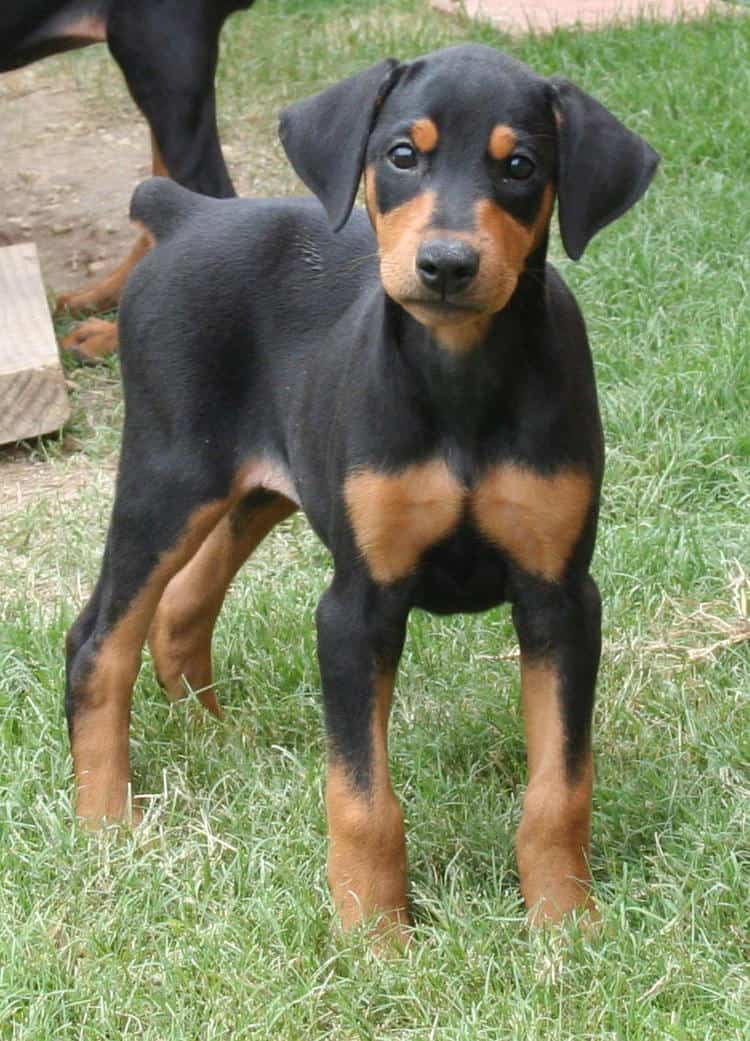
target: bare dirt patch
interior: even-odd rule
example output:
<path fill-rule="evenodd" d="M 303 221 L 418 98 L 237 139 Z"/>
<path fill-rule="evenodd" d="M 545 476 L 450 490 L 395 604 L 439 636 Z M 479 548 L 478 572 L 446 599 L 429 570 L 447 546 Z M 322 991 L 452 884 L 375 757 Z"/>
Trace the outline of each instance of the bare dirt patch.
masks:
<path fill-rule="evenodd" d="M 136 113 L 123 111 L 123 99 L 118 99 L 114 109 L 103 104 L 91 91 L 82 89 L 67 66 L 55 60 L 0 77 L 0 149 L 3 171 L 0 211 L 0 245 L 33 240 L 38 248 L 46 286 L 59 292 L 71 290 L 116 264 L 130 245 L 134 235 L 127 219 L 128 200 L 136 184 L 151 173 L 148 130 Z"/>
<path fill-rule="evenodd" d="M 71 291 L 113 269 L 131 249 L 136 234 L 128 219 L 129 202 L 136 184 L 152 174 L 149 129 L 129 96 L 120 73 L 104 47 L 98 47 L 72 55 L 59 56 L 0 77 L 0 246 L 33 240 L 38 248 L 45 284 L 50 293 Z M 119 389 L 116 373 L 70 372 L 75 436 L 27 447 L 0 447 L 0 522 L 46 498 L 67 500 L 76 480 L 72 470 L 81 469 L 83 485 L 90 483 L 92 458 L 103 471 L 114 467 L 117 437 Z M 289 191 L 295 181 L 290 173 L 274 178 L 279 166 L 268 116 L 264 113 L 221 127 L 226 157 L 239 191 L 251 193 Z M 99 428 L 110 424 L 111 431 L 102 438 Z"/>
<path fill-rule="evenodd" d="M 0 152 L 3 172 L 0 202 L 0 245 L 29 241 L 36 242 L 47 290 L 70 290 L 117 263 L 134 238 L 127 216 L 128 201 L 134 185 L 150 172 L 149 133 L 133 109 L 129 114 L 125 91 L 108 105 L 92 85 L 84 86 L 76 79 L 70 59 L 56 59 L 0 77 Z M 67 508 L 92 482 L 95 470 L 111 474 L 114 459 L 92 461 L 80 452 L 74 439 L 66 438 L 61 444 L 54 437 L 29 449 L 9 446 L 0 449 L 0 522 L 3 528 L 4 573 L 21 581 L 24 561 L 28 566 L 34 555 L 32 544 L 48 523 L 54 527 Z M 42 524 L 35 513 L 43 503 L 49 512 Z M 111 378 L 107 381 L 109 394 L 117 393 Z M 71 385 L 75 407 L 76 385 Z"/>
<path fill-rule="evenodd" d="M 75 55 L 59 56 L 0 77 L 0 160 L 2 167 L 0 206 L 0 245 L 33 240 L 38 247 L 46 287 L 57 292 L 70 291 L 114 268 L 129 250 L 136 237 L 127 217 L 131 194 L 139 182 L 151 175 L 150 137 L 146 123 L 129 96 L 120 73 L 103 46 Z M 253 99 L 248 98 L 248 111 L 229 128 L 225 112 L 222 139 L 228 165 L 240 193 L 289 192 L 296 182 L 287 165 L 277 161 L 281 154 L 275 141 L 275 113 L 249 113 Z"/>

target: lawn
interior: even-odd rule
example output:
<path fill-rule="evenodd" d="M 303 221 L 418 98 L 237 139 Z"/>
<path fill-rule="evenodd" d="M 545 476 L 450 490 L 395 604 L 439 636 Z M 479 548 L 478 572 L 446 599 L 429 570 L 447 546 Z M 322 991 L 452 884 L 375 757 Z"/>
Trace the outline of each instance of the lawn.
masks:
<path fill-rule="evenodd" d="M 595 937 L 568 930 L 530 935 L 519 896 L 513 844 L 526 779 L 515 644 L 507 610 L 443 620 L 414 612 L 400 676 L 392 730 L 392 774 L 406 811 L 416 936 L 407 954 L 373 957 L 362 937 L 337 934 L 325 881 L 324 746 L 313 620 L 315 602 L 331 576 L 328 557 L 299 516 L 273 533 L 240 577 L 218 624 L 214 657 L 225 724 L 204 716 L 192 700 L 169 707 L 146 660 L 134 701 L 133 756 L 136 791 L 150 794 L 146 823 L 135 833 L 84 834 L 73 824 L 71 768 L 62 710 L 64 633 L 93 585 L 106 527 L 121 414 L 116 360 L 95 370 L 68 369 L 76 385 L 74 418 L 66 434 L 0 457 L 0 482 L 22 465 L 34 487 L 22 504 L 1 498 L 0 701 L 0 1038 L 22 1041 L 211 1041 L 216 1038 L 300 1041 L 734 1041 L 750 1037 L 749 765 L 750 439 L 750 19 L 714 16 L 707 22 L 516 40 L 430 12 L 420 0 L 259 0 L 254 12 L 234 17 L 225 33 L 220 80 L 222 126 L 242 188 L 261 193 L 298 190 L 274 140 L 275 114 L 284 103 L 390 54 L 405 58 L 460 39 L 480 40 L 506 48 L 544 73 L 563 73 L 597 96 L 662 152 L 663 168 L 643 203 L 594 242 L 578 266 L 552 250 L 587 314 L 609 453 L 595 572 L 605 601 L 604 646 L 595 728 L 597 772 L 592 867 L 604 925 Z M 83 90 L 120 91 L 107 56 L 91 53 L 65 58 Z"/>

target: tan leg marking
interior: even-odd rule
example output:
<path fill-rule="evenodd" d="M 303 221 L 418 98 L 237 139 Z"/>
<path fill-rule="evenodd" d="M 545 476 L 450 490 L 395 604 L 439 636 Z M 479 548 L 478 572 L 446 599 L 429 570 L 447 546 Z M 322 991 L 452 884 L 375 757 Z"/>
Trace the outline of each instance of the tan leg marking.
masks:
<path fill-rule="evenodd" d="M 590 893 L 589 853 L 593 773 L 591 751 L 587 748 L 576 779 L 570 780 L 565 763 L 565 737 L 560 708 L 560 680 L 557 670 L 551 665 L 521 658 L 522 696 L 527 742 L 529 781 L 524 801 L 522 820 L 517 835 L 517 854 L 522 892 L 534 924 L 559 920 L 573 909 L 588 909 L 590 921 L 599 917 Z"/>
<path fill-rule="evenodd" d="M 95 317 L 91 317 L 78 325 L 62 341 L 62 347 L 76 356 L 83 362 L 90 363 L 97 362 L 115 352 L 118 346 L 118 328 L 116 323 Z"/>
<path fill-rule="evenodd" d="M 488 146 L 488 152 L 491 157 L 500 161 L 511 155 L 516 146 L 517 142 L 516 134 L 511 127 L 505 124 L 496 124 L 490 135 Z"/>
<path fill-rule="evenodd" d="M 128 256 L 111 274 L 87 288 L 57 298 L 56 314 L 66 311 L 98 311 L 111 309 L 117 306 L 123 288 L 131 271 L 150 249 L 153 239 L 145 234 L 141 234 Z"/>
<path fill-rule="evenodd" d="M 153 247 L 154 237 L 145 227 L 141 226 L 139 237 L 125 260 L 106 277 L 83 289 L 59 296 L 56 303 L 56 315 L 66 311 L 77 312 L 110 310 L 118 305 L 125 285 L 134 267 Z M 62 341 L 62 348 L 73 351 L 86 361 L 94 361 L 116 351 L 118 343 L 117 325 L 93 317 L 81 324 Z M 168 176 L 168 172 L 155 137 L 151 132 L 152 158 L 152 171 L 155 176 Z"/>
<path fill-rule="evenodd" d="M 417 149 L 424 153 L 428 153 L 432 151 L 436 148 L 439 141 L 439 131 L 434 121 L 429 118 L 422 118 L 415 121 L 412 125 L 410 131 L 410 135 L 413 143 Z"/>
<path fill-rule="evenodd" d="M 175 701 L 187 695 L 186 683 L 198 693 L 199 699 L 210 712 L 220 717 L 222 712 L 212 686 L 211 645 L 213 630 L 230 583 L 241 566 L 273 527 L 297 509 L 297 505 L 280 496 L 277 500 L 257 507 L 247 514 L 242 502 L 219 520 L 190 561 L 172 578 L 161 597 L 149 633 L 149 641 L 157 673 L 169 699 Z"/>
<path fill-rule="evenodd" d="M 562 575 L 583 529 L 591 505 L 592 489 L 590 477 L 582 471 L 564 470 L 549 476 L 541 475 L 527 468 L 511 464 L 503 464 L 492 471 L 482 481 L 473 497 L 472 508 L 477 525 L 486 537 L 496 544 L 524 569 L 551 581 L 558 580 Z"/>
<path fill-rule="evenodd" d="M 408 575 L 417 565 L 423 552 L 447 536 L 459 523 L 463 509 L 465 491 L 442 459 L 435 459 L 428 462 L 415 464 L 395 474 L 381 473 L 365 469 L 354 472 L 345 483 L 344 496 L 358 546 L 366 560 L 373 578 L 380 583 L 393 582 Z"/>
<path fill-rule="evenodd" d="M 57 298 L 55 313 L 110 310 L 117 306 L 124 286 L 132 270 L 151 248 L 154 239 L 149 232 L 140 234 L 128 257 L 110 275 L 89 287 Z M 116 351 L 118 344 L 118 331 L 116 323 L 97 318 L 89 318 L 78 326 L 61 341 L 63 349 L 72 351 L 84 361 L 96 361 Z"/>
<path fill-rule="evenodd" d="M 344 929 L 348 929 L 375 916 L 380 916 L 376 929 L 392 933 L 397 942 L 408 943 L 407 865 L 403 813 L 392 788 L 388 766 L 388 726 L 394 682 L 393 674 L 379 674 L 375 680 L 375 702 L 372 725 L 372 755 L 370 791 L 362 792 L 352 781 L 346 767 L 333 757 L 329 764 L 326 797 L 329 838 L 328 872 L 331 889 Z"/>
<path fill-rule="evenodd" d="M 151 131 L 152 168 L 152 176 L 158 176 L 169 177 L 170 175 L 165 161 L 153 131 Z"/>
<path fill-rule="evenodd" d="M 72 744 L 74 767 L 78 788 L 77 815 L 96 828 L 103 820 L 126 820 L 130 813 L 127 796 L 130 776 L 129 761 L 129 725 L 132 688 L 139 670 L 141 652 L 154 611 L 169 579 L 191 556 L 228 507 L 227 500 L 200 507 L 190 519 L 184 534 L 174 547 L 162 555 L 148 579 L 122 617 L 102 641 L 73 719 Z"/>

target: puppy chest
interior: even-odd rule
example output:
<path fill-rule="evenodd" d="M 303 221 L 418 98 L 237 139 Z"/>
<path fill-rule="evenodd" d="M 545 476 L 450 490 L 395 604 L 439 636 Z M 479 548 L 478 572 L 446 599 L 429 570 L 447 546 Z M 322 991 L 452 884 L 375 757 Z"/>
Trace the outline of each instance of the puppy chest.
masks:
<path fill-rule="evenodd" d="M 542 475 L 526 467 L 506 463 L 490 469 L 472 489 L 461 483 L 441 458 L 410 466 L 394 474 L 362 468 L 349 475 L 343 492 L 356 541 L 374 579 L 387 585 L 414 572 L 424 554 L 468 523 L 492 547 L 528 571 L 553 581 L 560 577 L 582 533 L 591 506 L 592 488 L 590 477 L 580 470 L 563 470 L 551 475 Z"/>
<path fill-rule="evenodd" d="M 520 567 L 549 581 L 559 580 L 581 536 L 592 506 L 593 490 L 591 476 L 582 470 L 565 469 L 549 475 L 542 475 L 528 468 L 506 463 L 490 472 L 477 489 L 472 498 L 472 512 L 477 526 L 484 537 L 503 551 Z"/>
<path fill-rule="evenodd" d="M 373 578 L 380 583 L 394 582 L 412 573 L 425 551 L 448 536 L 458 527 L 464 511 L 466 492 L 442 460 L 433 460 L 426 463 L 414 464 L 394 474 L 365 469 L 357 471 L 347 479 L 344 493 L 350 520 L 358 547 L 366 560 Z"/>

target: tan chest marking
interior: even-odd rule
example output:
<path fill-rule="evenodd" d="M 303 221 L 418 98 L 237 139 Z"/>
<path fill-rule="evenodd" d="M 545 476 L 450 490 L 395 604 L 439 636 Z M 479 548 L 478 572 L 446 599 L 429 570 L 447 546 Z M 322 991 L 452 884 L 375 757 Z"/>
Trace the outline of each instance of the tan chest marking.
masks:
<path fill-rule="evenodd" d="M 443 461 L 439 459 L 413 465 L 396 474 L 387 474 L 369 470 L 358 470 L 346 480 L 344 495 L 357 544 L 365 559 L 375 580 L 384 583 L 393 582 L 408 575 L 416 566 L 424 551 L 450 534 L 458 525 L 462 514 L 465 491 Z"/>
<path fill-rule="evenodd" d="M 591 477 L 581 471 L 570 469 L 548 476 L 543 476 L 521 466 L 505 464 L 495 469 L 483 480 L 472 498 L 472 512 L 476 523 L 483 534 L 526 570 L 552 581 L 560 578 L 584 527 L 592 499 Z"/>

